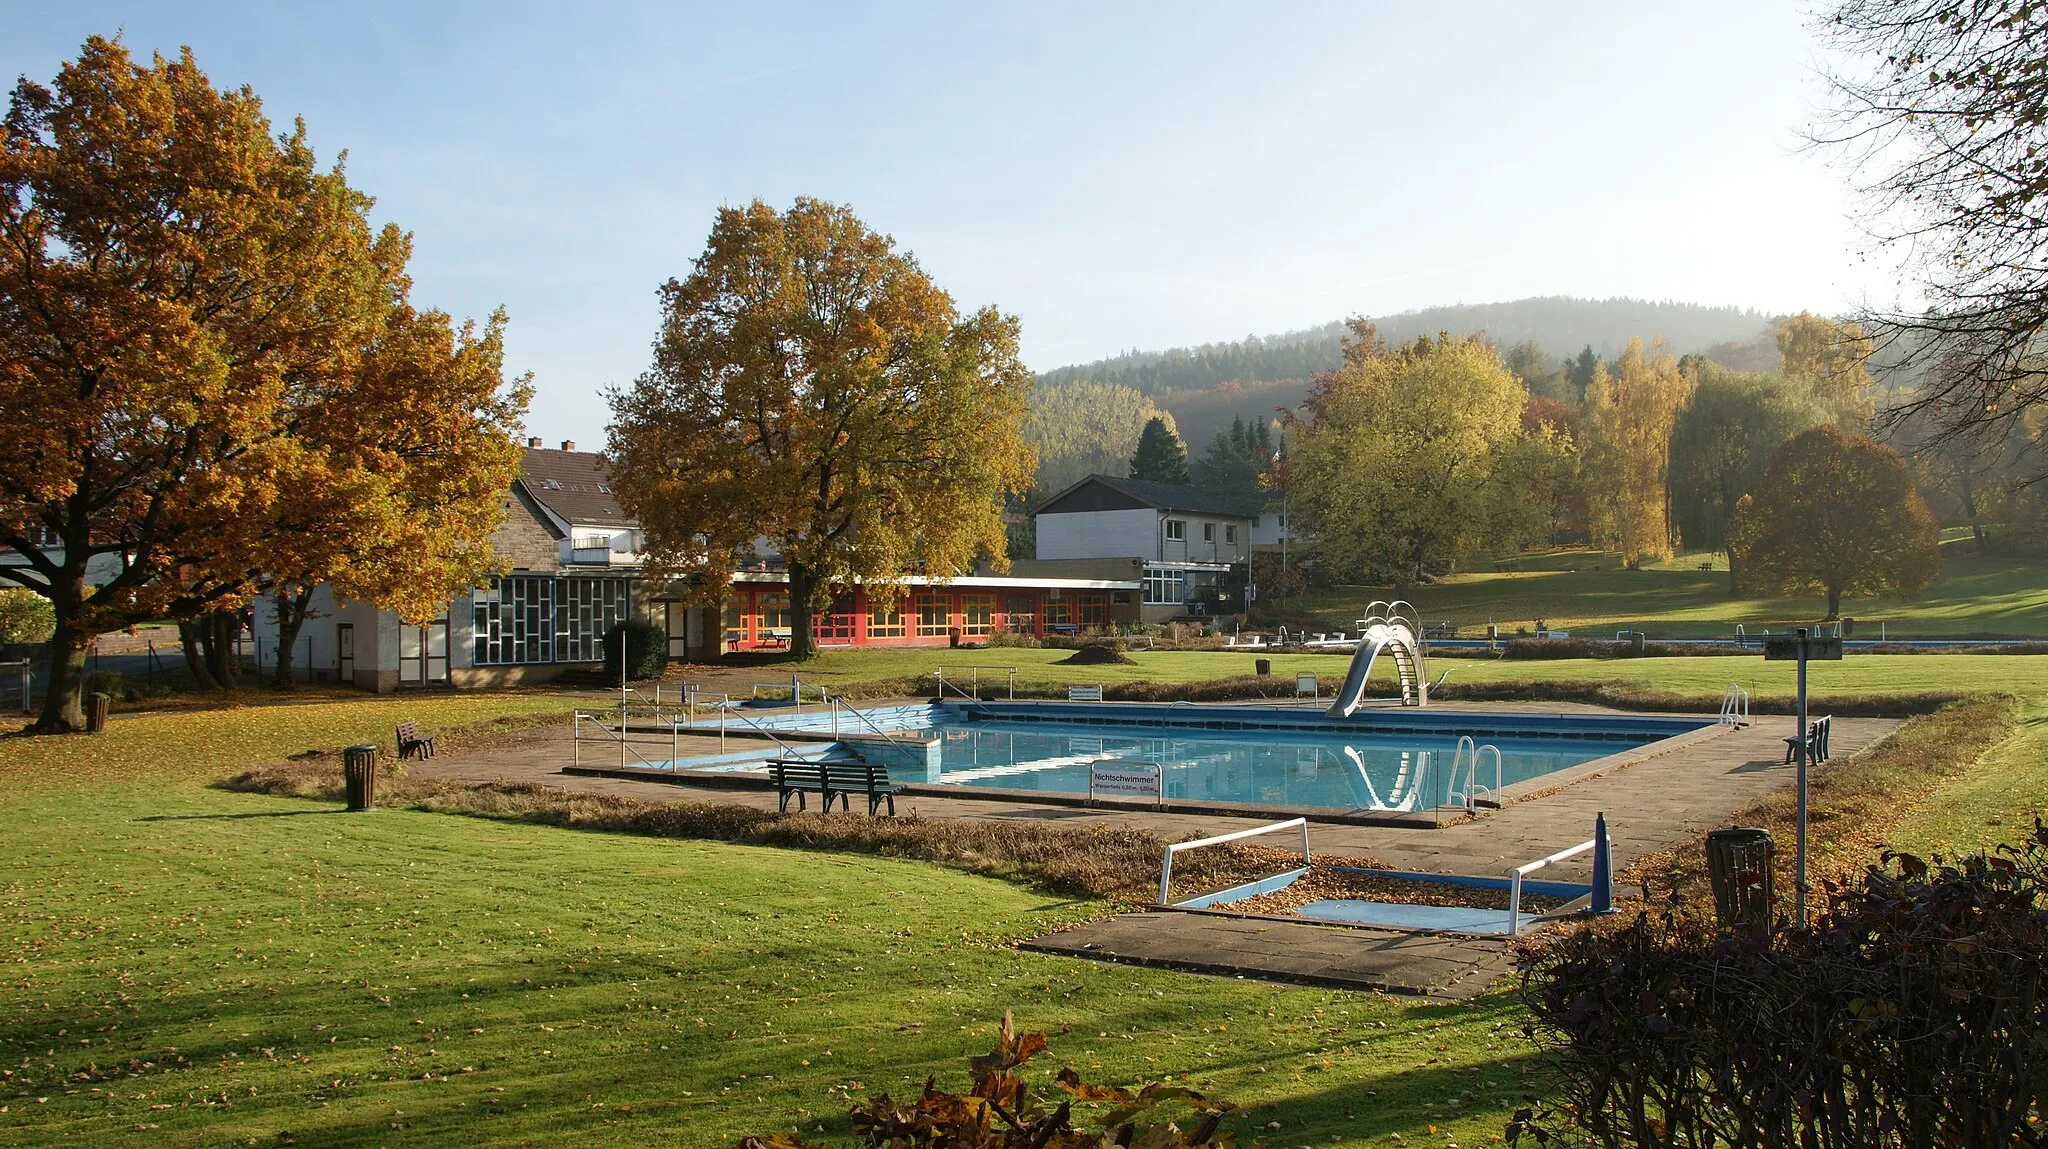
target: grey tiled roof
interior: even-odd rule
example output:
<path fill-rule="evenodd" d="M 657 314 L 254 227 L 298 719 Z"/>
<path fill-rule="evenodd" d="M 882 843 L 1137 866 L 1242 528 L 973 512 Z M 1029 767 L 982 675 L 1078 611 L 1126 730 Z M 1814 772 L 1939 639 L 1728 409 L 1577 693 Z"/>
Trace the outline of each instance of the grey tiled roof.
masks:
<path fill-rule="evenodd" d="M 527 448 L 522 463 L 521 485 L 530 496 L 571 524 L 631 527 L 638 526 L 637 519 L 624 509 L 611 489 L 607 462 L 600 453 Z"/>

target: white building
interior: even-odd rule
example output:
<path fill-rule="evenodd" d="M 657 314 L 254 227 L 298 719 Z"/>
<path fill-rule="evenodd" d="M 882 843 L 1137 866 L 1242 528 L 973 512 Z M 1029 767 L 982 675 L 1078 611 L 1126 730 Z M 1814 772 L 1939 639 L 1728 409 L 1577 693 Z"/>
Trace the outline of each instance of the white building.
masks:
<path fill-rule="evenodd" d="M 602 635 L 635 613 L 659 624 L 669 619 L 672 638 L 681 639 L 687 621 L 680 603 L 658 602 L 638 575 L 642 539 L 638 525 L 614 499 L 603 457 L 564 441 L 559 450 L 545 449 L 533 438 L 505 501 L 505 520 L 491 540 L 495 552 L 510 568 L 487 585 L 455 596 L 445 613 L 421 627 L 404 623 L 396 613 L 367 602 L 336 602 L 329 588 L 320 587 L 294 645 L 293 660 L 302 677 L 387 692 L 402 686 L 487 686 L 546 680 L 571 667 L 593 667 L 602 663 Z M 275 665 L 278 630 L 273 601 L 265 596 L 252 605 L 258 665 Z"/>
<path fill-rule="evenodd" d="M 1150 622 L 1206 617 L 1242 611 L 1246 569 L 1252 552 L 1255 516 L 1229 500 L 1183 485 L 1158 483 L 1097 474 L 1088 477 L 1046 500 L 1033 513 L 1038 561 L 1127 558 L 1143 569 L 1143 620 Z"/>

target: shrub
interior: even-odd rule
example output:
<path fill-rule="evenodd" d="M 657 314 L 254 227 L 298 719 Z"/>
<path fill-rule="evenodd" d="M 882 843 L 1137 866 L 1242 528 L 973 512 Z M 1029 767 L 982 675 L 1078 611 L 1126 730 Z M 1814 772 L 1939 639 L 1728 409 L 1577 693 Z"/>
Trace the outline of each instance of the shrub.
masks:
<path fill-rule="evenodd" d="M 965 1095 L 943 1091 L 928 1077 L 918 1098 L 903 1103 L 878 1093 L 851 1112 L 855 1134 L 866 1146 L 899 1149 L 1094 1149 L 1105 1146 L 1144 1146 L 1150 1149 L 1195 1149 L 1236 1145 L 1234 1135 L 1217 1131 L 1223 1116 L 1234 1108 L 1183 1087 L 1157 1082 L 1132 1089 L 1089 1085 L 1072 1068 L 1063 1068 L 1054 1080 L 1064 1096 L 1056 1101 L 1032 1096 L 1031 1081 L 1018 1067 L 1048 1046 L 1044 1032 L 1016 1035 L 1012 1018 L 1006 1013 L 994 1051 L 970 1061 L 973 1085 Z M 739 1149 L 799 1149 L 802 1143 L 790 1134 L 742 1138 Z M 1154 1109 L 1171 1102 L 1191 1110 L 1191 1128 L 1182 1131 L 1173 1121 L 1147 1119 Z M 1076 1105 L 1102 1104 L 1108 1111 L 1095 1118 L 1075 1112 Z"/>
<path fill-rule="evenodd" d="M 606 673 L 615 678 L 620 672 L 620 641 L 623 634 L 627 663 L 626 668 L 627 676 L 635 681 L 661 677 L 667 663 L 667 634 L 663 628 L 643 620 L 634 619 L 614 626 L 602 636 Z"/>
<path fill-rule="evenodd" d="M 1013 648 L 1037 648 L 1041 646 L 1040 640 L 1034 635 L 997 628 L 988 636 L 986 644 L 992 648 L 1002 647 Z"/>
<path fill-rule="evenodd" d="M 1670 911 L 1615 929 L 1572 932 L 1525 957 L 1523 994 L 1532 1016 L 1524 1030 L 1546 1050 L 1557 1071 L 1558 1093 L 1548 1111 L 1518 1113 L 1506 1139 L 1608 1147 L 1798 1146 L 1821 1149 L 2041 1144 L 2041 1122 L 2048 1117 L 2048 846 L 2048 830 L 2038 822 L 2030 842 L 1949 864 L 1889 853 L 1854 885 L 1833 887 L 1810 926 L 1720 936 L 1684 924 Z"/>
<path fill-rule="evenodd" d="M 54 614 L 48 600 L 24 587 L 0 588 L 0 644 L 31 644 L 47 642 L 54 632 Z"/>
<path fill-rule="evenodd" d="M 124 678 L 120 672 L 111 670 L 94 670 L 86 672 L 82 680 L 82 692 L 88 696 L 95 693 L 104 693 L 115 699 L 120 699 L 126 696 Z"/>

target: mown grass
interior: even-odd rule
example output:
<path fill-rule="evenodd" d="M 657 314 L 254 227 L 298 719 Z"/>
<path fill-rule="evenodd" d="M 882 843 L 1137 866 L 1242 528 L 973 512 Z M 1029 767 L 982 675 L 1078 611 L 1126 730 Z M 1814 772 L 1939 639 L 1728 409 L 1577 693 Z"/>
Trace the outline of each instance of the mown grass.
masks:
<path fill-rule="evenodd" d="M 2011 735 L 1947 779 L 1903 814 L 1886 839 L 1895 848 L 1915 853 L 1955 855 L 2018 842 L 2030 833 L 2036 819 L 2048 819 L 2048 704 L 2036 697 L 2015 716 Z"/>
<path fill-rule="evenodd" d="M 1018 683 L 1059 687 L 1074 683 L 1184 683 L 1251 676 L 1257 657 L 1271 658 L 1273 674 L 1263 681 L 1272 697 L 1292 697 L 1296 672 L 1315 673 L 1325 686 L 1341 681 L 1351 657 L 1350 652 L 1259 655 L 1234 651 L 1131 651 L 1132 665 L 1069 666 L 1058 664 L 1070 651 L 1004 647 L 989 651 L 864 650 L 832 652 L 791 667 L 807 683 L 819 683 L 852 693 L 899 693 L 918 681 L 929 694 L 932 669 L 943 667 L 965 687 L 970 666 L 1016 667 Z M 1740 685 L 1759 698 L 1790 698 L 1795 692 L 1796 664 L 1765 661 L 1759 653 L 1746 656 L 1595 659 L 1516 659 L 1437 657 L 1428 664 L 1433 677 L 1449 670 L 1451 685 L 1521 682 L 1639 683 L 1643 690 L 1718 699 L 1730 682 Z M 1809 664 L 1809 690 L 1816 693 L 1861 694 L 1995 691 L 2048 697 L 2048 657 L 2029 655 L 1876 655 L 1851 653 L 1839 662 Z M 1392 662 L 1383 659 L 1373 670 L 1378 694 L 1394 694 Z M 1005 676 L 986 670 L 979 677 L 985 696 L 1000 697 Z M 760 681 L 771 682 L 776 672 L 763 667 Z"/>
<path fill-rule="evenodd" d="M 1623 570 L 1617 554 L 1596 552 L 1564 552 L 1515 560 L 1515 570 L 1455 575 L 1435 585 L 1414 588 L 1403 594 L 1427 620 L 1449 620 L 1471 636 L 1493 621 L 1507 634 L 1541 620 L 1551 627 L 1607 637 L 1622 629 L 1641 629 L 1658 636 L 1687 637 L 1729 634 L 1738 622 L 1751 630 L 1819 619 L 1826 613 L 1821 597 L 1731 599 L 1726 570 L 1696 570 L 1706 556 L 1694 556 L 1638 571 Z M 2048 583 L 2042 562 L 1949 553 L 1938 581 L 1916 599 L 1887 596 L 1845 599 L 1842 611 L 1857 620 L 1857 637 L 1876 637 L 1881 621 L 1893 638 L 1983 634 L 2048 636 Z M 1393 596 L 1387 588 L 1340 587 L 1306 594 L 1296 606 L 1328 628 L 1347 627 L 1369 601 Z"/>
<path fill-rule="evenodd" d="M 385 736 L 399 715 L 439 728 L 560 706 L 541 695 L 469 695 L 310 700 L 124 716 L 103 736 L 0 741 L 0 815 L 9 832 L 0 861 L 0 1145 L 726 1144 L 742 1133 L 800 1126 L 820 1144 L 844 1143 L 849 1102 L 869 1090 L 907 1090 L 931 1071 L 962 1085 L 966 1056 L 985 1051 L 1003 1010 L 1054 1035 L 1047 1070 L 1069 1063 L 1102 1082 L 1177 1076 L 1251 1107 L 1231 1122 L 1246 1143 L 1274 1120 L 1284 1143 L 1387 1143 L 1387 1133 L 1488 1141 L 1523 1092 L 1531 1069 L 1508 995 L 1456 1006 L 1116 967 L 1020 952 L 1011 943 L 1101 908 L 946 868 L 880 857 L 653 838 L 396 808 L 351 816 L 320 802 L 209 789 L 207 780 L 291 753 Z"/>

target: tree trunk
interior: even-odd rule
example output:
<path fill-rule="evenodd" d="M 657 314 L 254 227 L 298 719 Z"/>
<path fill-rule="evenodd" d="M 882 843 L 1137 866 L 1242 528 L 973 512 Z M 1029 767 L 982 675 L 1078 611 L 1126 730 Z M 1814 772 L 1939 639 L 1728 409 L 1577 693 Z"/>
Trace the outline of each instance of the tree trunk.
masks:
<path fill-rule="evenodd" d="M 293 664 L 293 651 L 298 637 L 307 618 L 314 587 L 309 584 L 292 593 L 280 588 L 273 596 L 274 608 L 278 624 L 278 636 L 276 656 L 276 669 L 272 685 L 279 690 L 291 690 L 295 684 L 292 674 Z"/>
<path fill-rule="evenodd" d="M 792 562 L 788 566 L 790 606 L 792 610 L 790 652 L 795 659 L 807 659 L 815 657 L 818 651 L 812 625 L 812 612 L 811 599 L 817 587 L 816 577 L 805 566 Z"/>
<path fill-rule="evenodd" d="M 60 613 L 49 647 L 49 674 L 44 707 L 37 721 L 28 728 L 29 732 L 41 734 L 70 733 L 82 731 L 85 725 L 82 704 L 82 683 L 85 671 L 87 645 L 90 638 Z"/>
<path fill-rule="evenodd" d="M 193 677 L 196 690 L 213 691 L 221 689 L 221 685 L 212 675 L 205 650 L 201 624 L 188 620 L 179 620 L 178 627 L 182 653 L 187 667 Z"/>
<path fill-rule="evenodd" d="M 1829 586 L 1827 590 L 1827 613 L 1825 617 L 1826 621 L 1839 620 L 1839 605 L 1842 592 L 1839 587 Z"/>
<path fill-rule="evenodd" d="M 1983 555 L 1985 547 L 1985 537 L 1980 520 L 1980 515 L 1974 492 L 1973 473 L 1971 467 L 1966 466 L 1959 469 L 1960 489 L 1964 509 L 1973 533 L 1973 547 L 1976 554 Z"/>
<path fill-rule="evenodd" d="M 208 616 L 210 643 L 211 668 L 214 676 L 224 688 L 232 688 L 239 685 L 241 665 L 234 643 L 242 628 L 238 615 L 225 611 L 216 611 Z"/>

